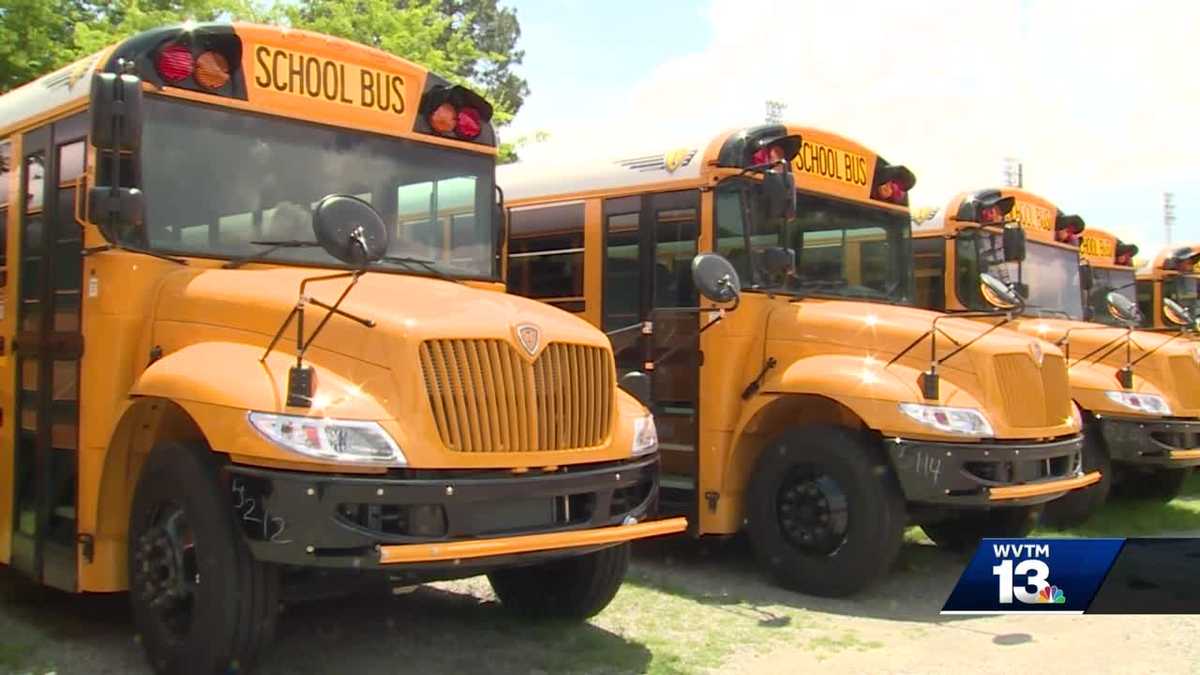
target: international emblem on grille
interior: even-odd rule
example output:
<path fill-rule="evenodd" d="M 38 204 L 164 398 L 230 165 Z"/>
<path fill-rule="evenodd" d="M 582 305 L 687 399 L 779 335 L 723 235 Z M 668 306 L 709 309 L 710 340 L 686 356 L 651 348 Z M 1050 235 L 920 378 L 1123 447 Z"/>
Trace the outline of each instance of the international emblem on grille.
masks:
<path fill-rule="evenodd" d="M 1041 347 L 1036 341 L 1030 344 L 1030 354 L 1035 364 L 1039 367 L 1043 366 L 1044 357 L 1044 353 Z"/>
<path fill-rule="evenodd" d="M 515 333 L 519 343 L 529 356 L 532 357 L 536 354 L 540 346 L 540 329 L 535 325 L 526 323 L 515 326 Z"/>

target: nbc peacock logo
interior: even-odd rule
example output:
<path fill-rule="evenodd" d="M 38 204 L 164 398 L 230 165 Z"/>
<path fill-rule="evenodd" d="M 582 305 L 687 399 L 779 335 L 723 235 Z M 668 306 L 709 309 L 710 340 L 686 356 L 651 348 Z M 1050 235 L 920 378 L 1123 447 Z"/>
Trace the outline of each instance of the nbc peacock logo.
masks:
<path fill-rule="evenodd" d="M 1053 585 L 1043 586 L 1038 593 L 1038 603 L 1065 604 L 1065 595 L 1061 589 Z"/>

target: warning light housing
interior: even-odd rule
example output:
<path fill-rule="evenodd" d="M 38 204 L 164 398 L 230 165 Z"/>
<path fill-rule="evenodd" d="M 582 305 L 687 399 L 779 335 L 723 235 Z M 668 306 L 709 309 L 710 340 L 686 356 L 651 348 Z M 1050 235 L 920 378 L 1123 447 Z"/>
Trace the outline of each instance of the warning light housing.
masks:
<path fill-rule="evenodd" d="M 871 198 L 875 200 L 908 207 L 909 202 L 908 193 L 916 183 L 916 177 L 908 168 L 902 165 L 890 165 L 882 158 L 878 158 L 876 166 Z"/>
<path fill-rule="evenodd" d="M 179 25 L 153 29 L 134 36 L 117 45 L 102 69 L 110 72 L 126 72 L 132 63 L 134 73 L 147 83 L 159 87 L 169 87 L 229 98 L 247 99 L 245 85 L 241 67 L 243 48 L 241 41 L 230 24 L 196 24 L 185 26 Z"/>
<path fill-rule="evenodd" d="M 416 124 L 416 131 L 470 142 L 494 144 L 494 133 L 490 124 L 494 109 L 483 97 L 460 85 L 436 84 L 427 89 L 423 95 Z"/>

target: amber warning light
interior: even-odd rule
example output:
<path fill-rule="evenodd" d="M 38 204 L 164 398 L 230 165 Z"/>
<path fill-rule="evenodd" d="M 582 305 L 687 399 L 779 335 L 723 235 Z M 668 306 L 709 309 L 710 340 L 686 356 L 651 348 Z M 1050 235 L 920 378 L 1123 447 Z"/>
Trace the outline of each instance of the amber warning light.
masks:
<path fill-rule="evenodd" d="M 492 106 L 479 95 L 461 86 L 436 86 L 425 93 L 422 100 L 420 110 L 422 119 L 428 127 L 429 132 L 443 136 L 470 141 L 474 141 L 479 138 L 485 124 L 489 123 L 493 112 Z"/>

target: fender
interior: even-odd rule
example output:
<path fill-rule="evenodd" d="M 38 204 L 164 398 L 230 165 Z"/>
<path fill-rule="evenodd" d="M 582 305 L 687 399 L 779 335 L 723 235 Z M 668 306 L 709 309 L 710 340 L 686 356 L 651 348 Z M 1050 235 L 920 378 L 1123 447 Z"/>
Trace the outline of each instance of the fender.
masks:
<path fill-rule="evenodd" d="M 1069 370 L 1070 383 L 1072 397 L 1080 408 L 1095 413 L 1134 413 L 1107 398 L 1104 392 L 1123 389 L 1116 378 L 1116 369 L 1104 363 L 1097 364 L 1089 362 L 1073 363 Z M 1132 391 L 1139 393 L 1157 394 L 1170 403 L 1175 403 L 1172 399 L 1140 375 L 1135 366 Z"/>

